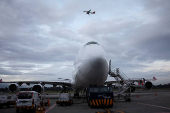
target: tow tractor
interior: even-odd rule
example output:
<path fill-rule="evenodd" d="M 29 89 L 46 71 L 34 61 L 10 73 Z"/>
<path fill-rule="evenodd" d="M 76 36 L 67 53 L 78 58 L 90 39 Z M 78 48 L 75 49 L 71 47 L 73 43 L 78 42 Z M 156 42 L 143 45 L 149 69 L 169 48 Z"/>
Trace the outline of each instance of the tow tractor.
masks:
<path fill-rule="evenodd" d="M 114 98 L 113 89 L 111 86 L 102 86 L 100 87 L 89 87 L 87 90 L 87 101 L 89 106 L 92 107 L 113 107 L 114 102 Z"/>

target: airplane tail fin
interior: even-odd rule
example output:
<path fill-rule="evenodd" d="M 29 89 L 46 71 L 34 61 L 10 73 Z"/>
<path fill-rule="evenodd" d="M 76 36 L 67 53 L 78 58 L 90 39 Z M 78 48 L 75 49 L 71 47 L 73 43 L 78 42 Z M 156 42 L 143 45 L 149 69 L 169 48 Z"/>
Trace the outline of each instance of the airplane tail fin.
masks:
<path fill-rule="evenodd" d="M 2 79 L 0 79 L 0 82 L 2 82 Z"/>
<path fill-rule="evenodd" d="M 154 76 L 153 79 L 153 80 L 157 80 Z"/>
<path fill-rule="evenodd" d="M 92 13 L 95 14 L 95 11 Z"/>

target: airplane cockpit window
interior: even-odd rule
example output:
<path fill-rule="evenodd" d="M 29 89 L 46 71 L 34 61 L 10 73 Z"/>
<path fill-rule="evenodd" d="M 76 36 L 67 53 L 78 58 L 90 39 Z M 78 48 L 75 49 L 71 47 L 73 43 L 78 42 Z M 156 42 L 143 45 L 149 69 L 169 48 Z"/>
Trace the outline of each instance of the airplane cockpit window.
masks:
<path fill-rule="evenodd" d="M 86 43 L 85 46 L 88 45 L 95 44 L 99 45 L 97 42 L 93 41 Z"/>

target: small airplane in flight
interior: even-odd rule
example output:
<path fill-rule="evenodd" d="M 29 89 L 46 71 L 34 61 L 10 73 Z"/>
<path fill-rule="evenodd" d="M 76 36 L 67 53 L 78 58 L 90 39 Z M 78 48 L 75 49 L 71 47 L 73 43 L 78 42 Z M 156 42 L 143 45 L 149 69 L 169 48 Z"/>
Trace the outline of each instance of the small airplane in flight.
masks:
<path fill-rule="evenodd" d="M 83 12 L 87 12 L 85 13 L 90 15 L 90 13 L 93 14 L 95 14 L 95 10 L 94 12 L 89 12 L 92 10 L 90 9 L 89 11 L 85 11 Z"/>

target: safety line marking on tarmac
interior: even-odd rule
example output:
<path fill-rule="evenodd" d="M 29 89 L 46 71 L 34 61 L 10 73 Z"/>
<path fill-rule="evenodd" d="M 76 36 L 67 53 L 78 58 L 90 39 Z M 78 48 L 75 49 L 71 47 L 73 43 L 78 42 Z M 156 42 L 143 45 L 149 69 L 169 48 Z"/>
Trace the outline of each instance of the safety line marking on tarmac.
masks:
<path fill-rule="evenodd" d="M 122 111 L 112 111 L 108 109 L 104 108 L 103 109 L 107 112 L 95 112 L 98 113 L 126 113 Z"/>
<path fill-rule="evenodd" d="M 136 102 L 132 102 L 134 103 L 146 105 L 156 107 L 162 108 L 170 110 L 170 108 L 166 107 L 153 105 L 142 103 Z"/>
<path fill-rule="evenodd" d="M 105 111 L 109 112 L 111 111 L 105 108 L 104 109 Z"/>
<path fill-rule="evenodd" d="M 46 113 L 56 105 L 56 103 L 53 105 L 44 112 Z"/>
<path fill-rule="evenodd" d="M 108 111 L 106 112 L 95 112 L 98 113 L 126 113 L 122 111 Z"/>

